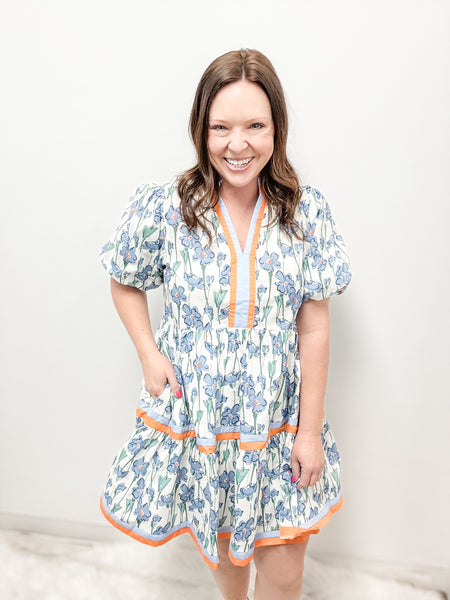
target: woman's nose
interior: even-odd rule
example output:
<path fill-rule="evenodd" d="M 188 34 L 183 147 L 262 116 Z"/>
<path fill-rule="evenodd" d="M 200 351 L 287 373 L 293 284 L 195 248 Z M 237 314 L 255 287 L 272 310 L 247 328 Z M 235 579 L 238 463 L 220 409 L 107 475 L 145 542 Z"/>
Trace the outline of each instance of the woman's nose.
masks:
<path fill-rule="evenodd" d="M 239 132 L 236 132 L 231 135 L 231 139 L 229 141 L 228 145 L 228 149 L 236 153 L 242 152 L 244 150 L 248 147 L 248 143 L 244 134 Z"/>

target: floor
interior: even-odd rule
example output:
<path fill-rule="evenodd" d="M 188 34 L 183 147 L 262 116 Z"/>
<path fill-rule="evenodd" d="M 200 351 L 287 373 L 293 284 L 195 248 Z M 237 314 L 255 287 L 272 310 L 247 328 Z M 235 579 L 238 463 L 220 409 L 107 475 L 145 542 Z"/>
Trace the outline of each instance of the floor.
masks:
<path fill-rule="evenodd" d="M 0 599 L 5 600 L 176 600 L 184 599 L 207 600 L 221 600 L 208 566 L 203 561 L 189 536 L 184 534 L 157 548 L 149 547 L 128 538 L 117 542 L 107 543 L 93 542 L 6 530 L 0 532 Z M 412 584 L 326 564 L 307 556 L 305 566 L 302 600 L 445 600 L 448 596 L 437 591 L 422 589 Z M 252 562 L 252 582 L 255 572 Z M 253 588 L 248 595 L 253 599 Z"/>

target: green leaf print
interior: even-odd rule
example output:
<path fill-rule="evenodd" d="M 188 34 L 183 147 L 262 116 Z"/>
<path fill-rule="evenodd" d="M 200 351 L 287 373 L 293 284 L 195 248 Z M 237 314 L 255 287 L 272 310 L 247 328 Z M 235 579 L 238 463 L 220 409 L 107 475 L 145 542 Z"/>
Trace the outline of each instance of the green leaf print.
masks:
<path fill-rule="evenodd" d="M 220 518 L 219 523 L 219 528 L 223 526 L 224 522 L 225 522 L 227 517 L 225 516 L 224 516 Z"/>
<path fill-rule="evenodd" d="M 153 447 L 154 445 L 158 443 L 158 440 L 156 439 L 151 439 L 144 447 L 144 449 L 149 449 Z"/>
<path fill-rule="evenodd" d="M 197 410 L 196 421 L 195 419 L 195 424 L 199 424 L 201 421 L 202 416 L 204 411 L 200 410 Z"/>
<path fill-rule="evenodd" d="M 114 513 L 118 511 L 121 507 L 121 505 L 117 503 L 116 503 L 112 509 L 113 514 Z"/>
<path fill-rule="evenodd" d="M 159 476 L 158 481 L 158 492 L 160 492 L 167 486 L 171 479 L 170 477 L 163 476 Z"/>
<path fill-rule="evenodd" d="M 276 296 L 275 297 L 275 301 L 278 307 L 282 306 L 283 302 L 283 296 L 284 295 L 280 294 Z"/>
<path fill-rule="evenodd" d="M 333 478 L 336 483 L 338 483 L 339 480 L 337 472 L 334 468 L 331 472 Z"/>
<path fill-rule="evenodd" d="M 119 462 L 123 460 L 127 455 L 126 449 L 122 448 L 118 461 Z"/>
<path fill-rule="evenodd" d="M 268 364 L 268 368 L 269 378 L 272 379 L 275 372 L 275 368 L 276 364 L 275 361 L 270 361 Z"/>
<path fill-rule="evenodd" d="M 267 306 L 263 307 L 263 320 L 266 320 L 270 313 L 273 307 L 272 304 L 271 306 Z"/>
<path fill-rule="evenodd" d="M 177 261 L 173 264 L 173 268 L 172 266 L 174 272 L 178 269 L 181 264 L 181 261 Z"/>
<path fill-rule="evenodd" d="M 133 498 L 128 498 L 126 504 L 126 512 L 130 511 L 132 508 L 135 501 Z"/>
<path fill-rule="evenodd" d="M 237 469 L 236 472 L 236 480 L 237 486 L 239 486 L 241 482 L 242 482 L 249 471 L 249 469 Z"/>
<path fill-rule="evenodd" d="M 143 240 L 144 240 L 148 237 L 152 236 L 152 234 L 156 231 L 156 227 L 154 226 L 144 226 L 143 233 Z"/>
<path fill-rule="evenodd" d="M 214 292 L 213 297 L 214 295 L 214 301 L 217 308 L 221 308 L 220 307 L 226 295 L 226 290 L 221 290 L 217 292 Z"/>
<path fill-rule="evenodd" d="M 222 458 L 223 456 L 223 461 L 221 461 L 221 464 L 226 462 L 228 459 L 230 455 L 230 450 L 228 447 L 223 453 Z"/>

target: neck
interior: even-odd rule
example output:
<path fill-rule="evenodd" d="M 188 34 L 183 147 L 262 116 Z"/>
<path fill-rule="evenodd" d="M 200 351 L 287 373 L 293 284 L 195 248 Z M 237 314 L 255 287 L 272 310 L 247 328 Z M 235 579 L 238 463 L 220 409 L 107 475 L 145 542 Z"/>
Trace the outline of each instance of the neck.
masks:
<path fill-rule="evenodd" d="M 222 182 L 220 189 L 220 194 L 223 201 L 229 204 L 238 204 L 242 206 L 254 207 L 257 201 L 259 194 L 258 184 L 256 180 L 243 187 L 238 187 L 232 186 L 226 182 Z"/>

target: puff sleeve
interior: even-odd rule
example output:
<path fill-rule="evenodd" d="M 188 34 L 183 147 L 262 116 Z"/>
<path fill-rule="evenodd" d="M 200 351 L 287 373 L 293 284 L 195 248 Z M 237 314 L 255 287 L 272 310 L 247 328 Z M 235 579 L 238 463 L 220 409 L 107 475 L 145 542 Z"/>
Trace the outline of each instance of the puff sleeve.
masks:
<path fill-rule="evenodd" d="M 109 275 L 118 282 L 135 287 L 144 291 L 160 286 L 163 282 L 164 268 L 164 257 L 163 253 L 165 233 L 163 227 L 163 213 L 164 187 L 146 184 L 139 187 L 130 198 L 115 232 L 109 241 L 101 247 L 99 254 L 102 265 Z"/>
<path fill-rule="evenodd" d="M 304 227 L 305 239 L 303 243 L 303 262 L 302 266 L 304 291 L 303 292 L 303 302 L 309 299 L 320 300 L 336 295 L 342 294 L 350 283 L 351 277 L 349 256 L 341 234 L 333 218 L 329 204 L 319 190 L 315 188 L 309 188 L 301 204 L 305 216 Z"/>

